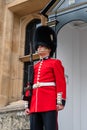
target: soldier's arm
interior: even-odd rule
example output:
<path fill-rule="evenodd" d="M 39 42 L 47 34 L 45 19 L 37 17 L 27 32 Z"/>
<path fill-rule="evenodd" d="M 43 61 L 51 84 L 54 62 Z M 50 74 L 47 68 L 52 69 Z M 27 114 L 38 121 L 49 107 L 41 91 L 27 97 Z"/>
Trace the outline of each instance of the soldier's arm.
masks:
<path fill-rule="evenodd" d="M 62 110 L 64 108 L 66 101 L 66 84 L 64 70 L 64 66 L 63 68 L 62 64 L 60 60 L 56 60 L 54 67 L 54 73 L 56 82 L 56 86 L 57 100 L 57 110 Z"/>

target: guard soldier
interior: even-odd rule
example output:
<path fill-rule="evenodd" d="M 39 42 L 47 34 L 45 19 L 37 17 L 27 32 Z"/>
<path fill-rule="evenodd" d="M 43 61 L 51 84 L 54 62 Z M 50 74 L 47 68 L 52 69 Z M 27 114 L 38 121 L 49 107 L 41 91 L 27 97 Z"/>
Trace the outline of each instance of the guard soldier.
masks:
<path fill-rule="evenodd" d="M 30 109 L 28 108 L 26 108 L 25 112 L 26 114 L 30 114 L 30 126 L 31 130 L 43 130 L 45 127 L 45 130 L 57 130 L 57 111 L 61 110 L 64 108 L 66 100 L 66 85 L 64 72 L 64 68 L 62 65 L 61 61 L 58 59 L 53 59 L 52 57 L 56 49 L 57 45 L 57 40 L 55 32 L 50 27 L 46 26 L 41 26 L 36 29 L 34 37 L 35 48 L 40 57 L 40 58 L 39 62 L 34 65 L 34 78 L 33 85 L 32 96 L 31 100 Z"/>

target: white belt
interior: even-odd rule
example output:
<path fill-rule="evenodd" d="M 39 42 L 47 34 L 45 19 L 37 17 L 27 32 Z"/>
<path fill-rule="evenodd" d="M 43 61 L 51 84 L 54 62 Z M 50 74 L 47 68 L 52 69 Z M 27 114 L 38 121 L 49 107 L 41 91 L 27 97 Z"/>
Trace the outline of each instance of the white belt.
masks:
<path fill-rule="evenodd" d="M 39 82 L 41 83 L 37 83 L 33 85 L 33 89 L 36 88 L 41 87 L 44 86 L 42 87 L 47 86 L 55 86 L 55 82 Z"/>

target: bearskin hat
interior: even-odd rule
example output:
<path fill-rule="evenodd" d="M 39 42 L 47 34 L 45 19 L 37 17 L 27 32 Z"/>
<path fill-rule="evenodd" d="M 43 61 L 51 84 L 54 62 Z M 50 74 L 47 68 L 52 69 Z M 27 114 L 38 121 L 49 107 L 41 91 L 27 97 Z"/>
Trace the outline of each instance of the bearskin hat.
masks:
<path fill-rule="evenodd" d="M 34 35 L 34 39 L 35 49 L 36 51 L 39 45 L 42 45 L 46 47 L 51 49 L 50 56 L 53 56 L 54 51 L 55 52 L 57 45 L 57 41 L 56 34 L 52 28 L 48 26 L 39 26 L 38 29 L 37 27 Z"/>

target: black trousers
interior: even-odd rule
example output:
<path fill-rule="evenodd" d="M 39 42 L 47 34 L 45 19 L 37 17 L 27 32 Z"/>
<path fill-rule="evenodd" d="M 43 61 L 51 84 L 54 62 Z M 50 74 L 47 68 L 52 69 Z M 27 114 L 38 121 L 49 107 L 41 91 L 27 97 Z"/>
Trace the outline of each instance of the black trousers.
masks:
<path fill-rule="evenodd" d="M 57 130 L 57 111 L 51 111 L 47 112 L 39 112 L 30 114 L 30 130 Z"/>

